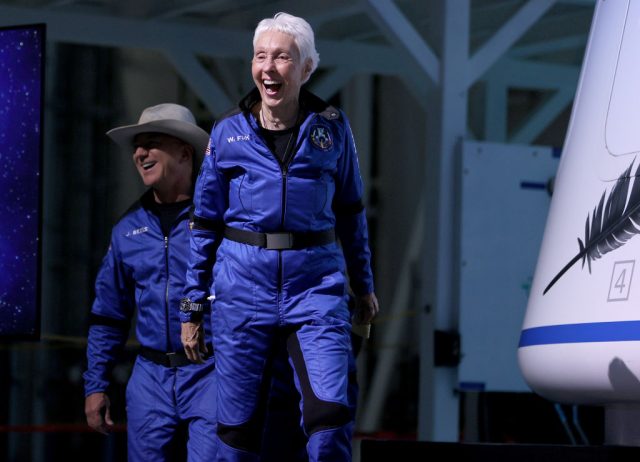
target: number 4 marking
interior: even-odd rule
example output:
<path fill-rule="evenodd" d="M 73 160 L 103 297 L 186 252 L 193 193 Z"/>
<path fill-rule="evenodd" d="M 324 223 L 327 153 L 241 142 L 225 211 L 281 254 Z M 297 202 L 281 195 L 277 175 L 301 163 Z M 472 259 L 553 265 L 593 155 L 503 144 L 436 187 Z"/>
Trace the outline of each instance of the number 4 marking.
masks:
<path fill-rule="evenodd" d="M 615 262 L 613 268 L 609 292 L 608 297 L 608 301 L 623 301 L 628 300 L 631 286 L 635 261 L 633 260 L 626 261 Z"/>
<path fill-rule="evenodd" d="M 615 283 L 614 287 L 621 293 L 623 293 L 623 291 L 627 284 L 625 284 L 626 273 L 627 269 L 623 269 Z"/>

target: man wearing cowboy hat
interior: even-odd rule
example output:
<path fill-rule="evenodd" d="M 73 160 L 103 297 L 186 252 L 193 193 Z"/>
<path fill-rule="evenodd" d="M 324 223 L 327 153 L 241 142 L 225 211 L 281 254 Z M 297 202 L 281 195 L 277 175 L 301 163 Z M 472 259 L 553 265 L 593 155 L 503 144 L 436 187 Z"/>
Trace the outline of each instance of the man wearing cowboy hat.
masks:
<path fill-rule="evenodd" d="M 111 242 L 96 279 L 96 296 L 91 311 L 87 350 L 88 367 L 85 373 L 85 412 L 90 428 L 105 434 L 113 428 L 108 391 L 111 373 L 126 342 L 132 317 L 136 316 L 136 335 L 141 347 L 126 390 L 128 449 L 128 461 L 166 461 L 175 453 L 175 435 L 184 428 L 188 429 L 188 461 L 215 460 L 216 446 L 216 415 L 214 362 L 210 340 L 199 326 L 209 322 L 209 312 L 190 313 L 185 332 L 200 341 L 205 354 L 198 363 L 190 362 L 182 349 L 180 313 L 177 309 L 185 279 L 189 248 L 189 213 L 196 169 L 196 157 L 204 154 L 208 141 L 208 134 L 196 125 L 193 115 L 187 108 L 174 104 L 162 104 L 144 109 L 137 124 L 111 129 L 106 135 L 133 154 L 133 162 L 143 182 L 149 189 L 119 220 L 112 230 Z"/>

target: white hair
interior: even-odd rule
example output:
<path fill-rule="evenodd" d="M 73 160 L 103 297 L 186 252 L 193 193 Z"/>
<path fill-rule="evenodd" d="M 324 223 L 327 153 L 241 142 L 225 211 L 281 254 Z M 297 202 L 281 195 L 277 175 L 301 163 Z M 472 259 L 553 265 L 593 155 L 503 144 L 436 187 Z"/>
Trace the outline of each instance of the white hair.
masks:
<path fill-rule="evenodd" d="M 253 45 L 255 47 L 259 36 L 266 31 L 275 30 L 292 36 L 297 47 L 300 53 L 301 60 L 304 64 L 308 58 L 311 62 L 311 69 L 306 79 L 316 70 L 319 60 L 319 55 L 315 47 L 315 42 L 313 29 L 307 21 L 302 18 L 294 16 L 284 12 L 279 12 L 272 18 L 265 18 L 259 22 L 254 32 Z"/>

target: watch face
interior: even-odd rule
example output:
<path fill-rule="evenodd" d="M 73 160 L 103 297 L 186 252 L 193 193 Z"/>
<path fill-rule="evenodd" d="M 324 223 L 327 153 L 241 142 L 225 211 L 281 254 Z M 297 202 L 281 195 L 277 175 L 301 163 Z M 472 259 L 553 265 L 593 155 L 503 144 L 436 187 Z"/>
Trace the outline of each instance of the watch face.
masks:
<path fill-rule="evenodd" d="M 188 312 L 191 311 L 191 303 L 189 299 L 182 299 L 180 303 L 180 311 L 184 312 Z"/>

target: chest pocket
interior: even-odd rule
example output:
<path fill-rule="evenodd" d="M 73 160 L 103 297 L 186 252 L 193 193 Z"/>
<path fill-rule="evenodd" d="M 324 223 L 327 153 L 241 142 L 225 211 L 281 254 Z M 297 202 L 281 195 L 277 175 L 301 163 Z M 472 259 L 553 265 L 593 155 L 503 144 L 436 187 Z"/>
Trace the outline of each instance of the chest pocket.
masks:
<path fill-rule="evenodd" d="M 229 205 L 231 209 L 241 209 L 252 219 L 254 185 L 251 176 L 247 171 L 243 170 L 231 178 L 229 183 L 230 187 L 229 192 Z"/>
<path fill-rule="evenodd" d="M 281 202 L 281 193 L 283 180 L 279 167 L 261 162 L 256 162 L 241 169 L 236 169 L 229 182 L 229 214 L 236 218 L 242 217 L 242 220 L 259 221 L 265 217 L 272 215 Z"/>
<path fill-rule="evenodd" d="M 337 167 L 339 152 L 335 145 L 326 150 L 319 149 L 311 140 L 309 134 L 303 141 L 289 170 L 289 204 L 297 209 L 309 212 L 316 216 L 320 214 L 331 205 L 335 189 L 334 177 Z"/>

